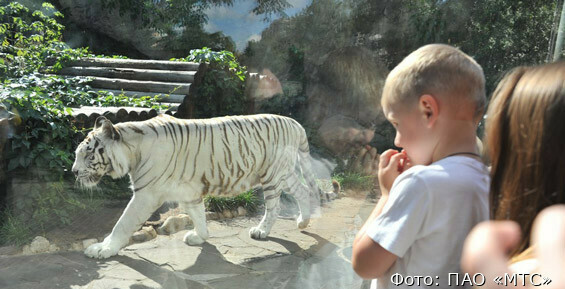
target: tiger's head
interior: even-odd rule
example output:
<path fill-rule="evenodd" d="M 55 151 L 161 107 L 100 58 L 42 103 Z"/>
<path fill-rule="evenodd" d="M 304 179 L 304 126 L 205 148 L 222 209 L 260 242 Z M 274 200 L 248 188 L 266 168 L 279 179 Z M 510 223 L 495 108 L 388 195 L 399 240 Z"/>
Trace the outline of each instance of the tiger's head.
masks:
<path fill-rule="evenodd" d="M 103 116 L 99 116 L 96 120 L 94 129 L 87 136 L 78 146 L 75 152 L 76 156 L 75 161 L 72 167 L 72 170 L 80 184 L 86 187 L 92 187 L 98 184 L 102 177 L 107 174 L 113 177 L 123 176 L 126 173 L 116 171 L 116 166 L 122 169 L 122 165 L 118 165 L 115 151 L 115 147 L 121 142 L 121 136 L 119 132 L 110 121 Z"/>

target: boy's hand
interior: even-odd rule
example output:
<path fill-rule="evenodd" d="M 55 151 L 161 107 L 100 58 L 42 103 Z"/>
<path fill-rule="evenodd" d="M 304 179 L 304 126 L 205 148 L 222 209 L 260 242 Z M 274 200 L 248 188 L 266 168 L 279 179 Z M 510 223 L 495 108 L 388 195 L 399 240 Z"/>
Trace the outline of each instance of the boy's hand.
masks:
<path fill-rule="evenodd" d="M 395 179 L 404 171 L 411 167 L 411 164 L 405 152 L 399 152 L 395 150 L 389 149 L 380 155 L 379 163 L 378 178 L 382 196 L 388 196 L 390 190 Z"/>

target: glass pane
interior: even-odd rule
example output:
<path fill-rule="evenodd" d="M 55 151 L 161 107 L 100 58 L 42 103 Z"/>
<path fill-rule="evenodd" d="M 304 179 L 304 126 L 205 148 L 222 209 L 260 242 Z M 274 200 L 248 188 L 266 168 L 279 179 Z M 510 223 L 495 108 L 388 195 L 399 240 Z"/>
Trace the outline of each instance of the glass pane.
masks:
<path fill-rule="evenodd" d="M 395 145 L 396 130 L 383 113 L 381 98 L 387 74 L 412 52 L 425 44 L 442 43 L 456 47 L 480 63 L 485 74 L 487 98 L 491 96 L 499 80 L 515 66 L 549 63 L 562 56 L 558 32 L 562 1 L 514 1 L 424 0 L 420 1 L 348 0 L 205 0 L 0 1 L 0 288 L 369 288 L 371 280 L 359 277 L 351 265 L 353 240 L 382 196 L 377 175 L 380 155 L 388 149 L 402 150 Z M 483 138 L 482 120 L 476 133 Z"/>

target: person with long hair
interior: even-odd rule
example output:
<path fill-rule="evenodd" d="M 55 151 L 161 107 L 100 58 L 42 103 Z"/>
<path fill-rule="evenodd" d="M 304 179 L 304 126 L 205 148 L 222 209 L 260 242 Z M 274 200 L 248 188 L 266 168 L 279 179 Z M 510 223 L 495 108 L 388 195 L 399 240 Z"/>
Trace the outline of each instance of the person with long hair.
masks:
<path fill-rule="evenodd" d="M 565 258 L 561 253 L 565 250 L 565 231 L 565 207 L 551 210 L 536 221 L 538 230 L 534 230 L 534 221 L 539 213 L 553 205 L 565 203 L 565 121 L 565 61 L 540 66 L 515 68 L 502 79 L 494 92 L 487 114 L 485 141 L 485 149 L 491 164 L 490 204 L 492 221 L 478 226 L 470 233 L 464 246 L 462 266 L 467 272 L 483 272 L 493 274 L 508 272 L 507 261 L 511 257 L 515 272 L 527 273 L 526 271 L 548 268 L 548 264 Z M 559 243 L 550 241 L 560 239 Z M 553 256 L 548 251 L 556 252 Z"/>
<path fill-rule="evenodd" d="M 560 62 L 541 66 L 516 68 L 501 81 L 494 93 L 487 113 L 486 132 L 486 150 L 492 166 L 490 192 L 491 218 L 495 220 L 511 220 L 517 222 L 522 232 L 522 240 L 512 252 L 513 257 L 523 252 L 530 246 L 530 234 L 535 216 L 542 210 L 550 205 L 565 203 L 565 155 L 562 151 L 565 147 L 565 62 Z"/>

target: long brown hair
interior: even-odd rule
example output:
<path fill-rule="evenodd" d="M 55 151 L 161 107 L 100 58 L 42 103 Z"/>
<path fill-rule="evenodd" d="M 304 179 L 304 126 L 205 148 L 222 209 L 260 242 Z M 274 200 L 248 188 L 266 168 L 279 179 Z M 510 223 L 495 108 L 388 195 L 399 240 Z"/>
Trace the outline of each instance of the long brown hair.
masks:
<path fill-rule="evenodd" d="M 565 201 L 565 63 L 561 62 L 535 67 L 518 67 L 505 76 L 496 89 L 487 113 L 486 134 L 486 149 L 492 165 L 491 172 L 491 218 L 498 220 L 512 220 L 518 222 L 522 230 L 522 241 L 512 254 L 516 254 L 529 247 L 529 238 L 533 220 L 538 213 L 545 207 Z"/>

